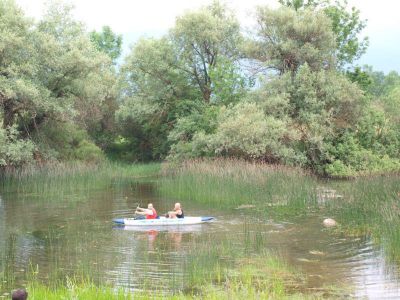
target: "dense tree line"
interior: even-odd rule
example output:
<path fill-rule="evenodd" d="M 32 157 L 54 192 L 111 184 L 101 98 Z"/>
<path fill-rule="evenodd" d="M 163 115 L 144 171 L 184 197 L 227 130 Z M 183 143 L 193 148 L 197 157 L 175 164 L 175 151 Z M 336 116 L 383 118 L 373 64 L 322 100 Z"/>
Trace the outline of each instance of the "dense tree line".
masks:
<path fill-rule="evenodd" d="M 400 76 L 395 71 L 386 75 L 371 68 L 354 66 L 354 62 L 367 50 L 368 39 L 358 37 L 366 24 L 356 8 L 348 9 L 346 1 L 302 0 L 280 0 L 281 7 L 277 9 L 261 6 L 254 9 L 255 28 L 249 33 L 244 33 L 234 13 L 222 3 L 216 2 L 178 17 L 173 28 L 161 38 L 142 38 L 134 45 L 122 64 L 117 63 L 121 53 L 122 38 L 106 26 L 99 32 L 88 32 L 83 25 L 71 18 L 71 8 L 66 5 L 50 5 L 47 13 L 39 22 L 33 22 L 10 0 L 0 0 L 0 116 L 2 123 L 0 131 L 0 166 L 18 166 L 35 161 L 64 160 L 80 160 L 101 161 L 105 156 L 131 161 L 178 160 L 202 157 L 232 157 L 298 166 L 329 176 L 349 176 L 371 172 L 398 171 L 400 166 Z"/>

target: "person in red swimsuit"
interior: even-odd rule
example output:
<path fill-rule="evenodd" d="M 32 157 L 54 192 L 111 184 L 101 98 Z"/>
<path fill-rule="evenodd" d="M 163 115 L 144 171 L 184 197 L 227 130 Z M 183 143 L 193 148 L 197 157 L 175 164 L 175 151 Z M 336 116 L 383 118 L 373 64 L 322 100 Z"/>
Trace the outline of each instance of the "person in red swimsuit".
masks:
<path fill-rule="evenodd" d="M 155 209 L 154 208 L 152 203 L 149 203 L 147 209 L 138 207 L 137 208 L 135 212 L 135 214 L 141 215 L 146 217 L 146 219 L 156 219 L 157 217 L 157 213 Z"/>

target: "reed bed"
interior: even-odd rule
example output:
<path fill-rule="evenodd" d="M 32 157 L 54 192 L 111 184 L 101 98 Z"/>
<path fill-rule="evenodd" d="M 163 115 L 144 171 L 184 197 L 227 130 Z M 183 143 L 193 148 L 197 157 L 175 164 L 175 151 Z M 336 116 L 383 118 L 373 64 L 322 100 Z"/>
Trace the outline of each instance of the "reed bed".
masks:
<path fill-rule="evenodd" d="M 182 201 L 200 203 L 209 207 L 224 208 L 236 208 L 242 205 L 257 205 L 258 211 L 267 212 L 273 211 L 285 214 L 297 214 L 306 210 L 311 206 L 315 206 L 317 202 L 316 194 L 317 180 L 312 176 L 306 176 L 305 172 L 299 169 L 246 162 L 239 160 L 199 160 L 186 162 L 179 166 L 164 166 L 162 172 L 163 176 L 159 182 L 159 192 L 163 196 Z"/>
<path fill-rule="evenodd" d="M 200 160 L 188 161 L 178 166 L 164 165 L 162 172 L 163 176 L 160 181 L 159 190 L 161 195 L 184 202 L 194 202 L 213 208 L 232 209 L 252 205 L 258 209 L 252 210 L 252 215 L 268 218 L 303 216 L 311 213 L 315 213 L 333 217 L 339 222 L 340 226 L 336 231 L 349 235 L 369 236 L 376 241 L 377 245 L 382 247 L 389 260 L 400 264 L 400 177 L 395 175 L 391 176 L 378 176 L 364 177 L 349 181 L 321 180 L 302 170 L 286 167 L 247 162 L 239 160 L 224 160 Z M 324 199 L 322 204 L 319 198 L 322 185 L 334 190 L 336 194 L 331 198 Z"/>
<path fill-rule="evenodd" d="M 365 235 L 369 236 L 373 239 L 381 246 L 389 260 L 398 264 L 400 263 L 400 177 L 395 176 L 389 177 L 379 177 L 361 178 L 351 182 L 342 183 L 340 186 L 344 196 L 342 201 L 335 201 L 331 204 L 330 211 L 337 216 L 337 220 L 340 222 L 341 226 L 340 230 L 352 235 Z"/>
<path fill-rule="evenodd" d="M 87 190 L 106 185 L 120 183 L 134 179 L 138 180 L 158 175 L 162 165 L 158 163 L 142 164 L 121 164 L 113 162 L 104 162 L 100 164 L 88 164 L 80 162 L 70 162 L 68 163 L 57 163 L 42 165 L 32 165 L 17 169 L 5 169 L 0 172 L 0 190 L 5 191 L 15 191 L 40 195 L 81 190 Z"/>
<path fill-rule="evenodd" d="M 33 283 L 28 286 L 29 300 L 58 300 L 62 299 L 69 300 L 73 300 L 77 299 L 82 300 L 151 300 L 155 299 L 176 300 L 189 300 L 193 299 L 218 300 L 267 299 L 305 299 L 324 299 L 324 297 L 317 295 L 306 295 L 302 294 L 284 295 L 278 294 L 268 290 L 260 291 L 252 286 L 237 281 L 235 282 L 230 282 L 229 286 L 221 287 L 213 285 L 205 287 L 203 293 L 196 295 L 186 295 L 182 294 L 172 295 L 163 295 L 140 291 L 129 291 L 122 289 L 114 288 L 106 286 L 97 286 L 91 283 L 81 283 L 71 282 L 69 285 L 50 288 L 41 284 Z"/>

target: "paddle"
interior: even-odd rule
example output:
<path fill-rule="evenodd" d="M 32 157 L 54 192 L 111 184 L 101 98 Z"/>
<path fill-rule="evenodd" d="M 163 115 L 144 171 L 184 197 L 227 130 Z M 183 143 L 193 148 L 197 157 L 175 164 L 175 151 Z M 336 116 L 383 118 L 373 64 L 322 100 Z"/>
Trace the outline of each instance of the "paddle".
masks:
<path fill-rule="evenodd" d="M 136 213 L 137 209 L 140 208 L 141 202 L 138 202 L 137 204 L 137 208 L 136 208 L 135 212 L 134 216 L 135 214 L 134 218 L 135 220 L 139 219 L 143 219 L 144 217 L 143 215 L 137 214 Z"/>

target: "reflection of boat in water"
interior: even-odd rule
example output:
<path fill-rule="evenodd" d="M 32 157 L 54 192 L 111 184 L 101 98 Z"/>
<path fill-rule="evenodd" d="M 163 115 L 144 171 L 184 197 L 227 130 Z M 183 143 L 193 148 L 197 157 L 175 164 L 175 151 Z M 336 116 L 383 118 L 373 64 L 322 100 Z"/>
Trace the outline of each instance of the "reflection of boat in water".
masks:
<path fill-rule="evenodd" d="M 204 226 L 200 224 L 194 224 L 190 225 L 184 225 L 186 226 L 178 225 L 173 225 L 165 226 L 161 225 L 157 226 L 154 225 L 150 226 L 116 226 L 113 228 L 117 229 L 129 231 L 142 232 L 151 232 L 155 231 L 160 232 L 158 231 L 167 232 L 185 233 L 194 232 L 200 232 L 204 230 Z"/>
<path fill-rule="evenodd" d="M 185 226 L 189 225 L 206 223 L 215 219 L 212 217 L 196 217 L 174 218 L 169 218 L 161 217 L 157 219 L 137 219 L 131 218 L 117 219 L 113 219 L 113 222 L 120 225 L 137 226 Z"/>

